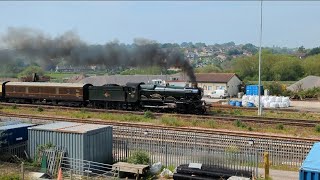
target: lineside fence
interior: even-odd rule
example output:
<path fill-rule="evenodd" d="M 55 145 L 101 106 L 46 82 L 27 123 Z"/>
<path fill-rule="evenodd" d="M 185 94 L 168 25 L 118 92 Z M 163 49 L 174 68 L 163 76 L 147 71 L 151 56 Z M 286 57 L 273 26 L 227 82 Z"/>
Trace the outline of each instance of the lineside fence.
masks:
<path fill-rule="evenodd" d="M 64 179 L 73 179 L 71 180 L 78 179 L 90 179 L 94 180 L 107 179 L 118 179 L 119 175 L 119 173 L 118 169 L 116 169 L 112 168 L 112 165 L 95 162 L 83 160 L 64 157 L 61 162 L 61 166 L 60 166 L 62 170 Z"/>
<path fill-rule="evenodd" d="M 279 140 L 245 137 L 238 137 L 230 135 L 224 135 L 188 132 L 175 131 L 163 129 L 149 129 L 130 127 L 124 127 L 114 126 L 113 130 L 114 144 L 113 142 L 114 156 L 114 160 L 117 161 L 123 160 L 129 157 L 131 153 L 138 150 L 147 151 L 150 155 L 152 163 L 160 161 L 165 165 L 173 165 L 177 166 L 185 163 L 196 162 L 214 165 L 220 165 L 237 169 L 255 170 L 259 164 L 263 164 L 263 152 L 269 152 L 271 166 L 279 166 L 300 167 L 302 163 L 312 146 L 312 143 L 302 142 L 297 141 Z"/>
<path fill-rule="evenodd" d="M 27 141 L 20 143 L 17 144 L 4 147 L 0 147 L 0 159 L 7 160 L 13 156 L 20 158 L 24 158 L 26 157 L 27 145 Z"/>

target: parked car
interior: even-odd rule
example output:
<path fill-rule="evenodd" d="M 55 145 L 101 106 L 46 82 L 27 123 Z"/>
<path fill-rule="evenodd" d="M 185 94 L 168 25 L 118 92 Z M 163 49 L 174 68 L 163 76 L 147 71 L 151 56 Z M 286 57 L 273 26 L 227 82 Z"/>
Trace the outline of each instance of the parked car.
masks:
<path fill-rule="evenodd" d="M 228 90 L 214 90 L 214 91 L 209 93 L 208 96 L 210 98 L 218 98 L 223 99 L 229 97 L 229 95 L 227 91 Z"/>

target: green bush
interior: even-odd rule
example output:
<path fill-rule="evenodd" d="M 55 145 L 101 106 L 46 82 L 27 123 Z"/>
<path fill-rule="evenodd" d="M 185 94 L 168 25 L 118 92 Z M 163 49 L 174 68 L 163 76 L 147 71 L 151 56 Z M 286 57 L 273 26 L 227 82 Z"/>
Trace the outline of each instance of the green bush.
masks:
<path fill-rule="evenodd" d="M 253 131 L 253 129 L 251 126 L 249 127 L 248 128 L 249 131 Z"/>
<path fill-rule="evenodd" d="M 242 121 L 238 119 L 239 120 L 235 120 L 234 123 L 234 124 L 236 127 L 245 128 L 246 126 Z"/>
<path fill-rule="evenodd" d="M 145 119 L 146 118 L 153 119 L 155 118 L 155 115 L 150 111 L 146 111 L 144 114 Z"/>
<path fill-rule="evenodd" d="M 148 153 L 144 151 L 137 151 L 133 152 L 131 156 L 128 159 L 128 163 L 139 164 L 143 164 L 148 165 L 150 161 L 150 159 Z"/>
<path fill-rule="evenodd" d="M 317 124 L 315 127 L 316 132 L 320 132 L 320 124 Z"/>
<path fill-rule="evenodd" d="M 298 99 L 302 100 L 306 98 L 316 98 L 320 99 L 320 87 L 313 87 L 315 88 L 304 90 L 303 90 L 296 92 L 292 92 L 291 95 L 293 98 L 300 98 Z"/>
<path fill-rule="evenodd" d="M 284 129 L 284 125 L 282 124 L 277 124 L 276 127 L 276 129 L 281 130 L 283 130 Z"/>
<path fill-rule="evenodd" d="M 232 111 L 231 114 L 236 115 L 242 115 L 243 113 L 243 111 L 239 109 L 236 109 Z"/>
<path fill-rule="evenodd" d="M 42 112 L 44 109 L 40 106 L 38 106 L 37 109 L 38 112 Z"/>
<path fill-rule="evenodd" d="M 17 105 L 15 103 L 12 107 L 12 109 L 18 109 Z"/>
<path fill-rule="evenodd" d="M 21 180 L 22 178 L 17 174 L 12 174 L 14 173 L 10 174 L 12 173 L 8 174 L 1 174 L 0 176 L 0 180 Z"/>

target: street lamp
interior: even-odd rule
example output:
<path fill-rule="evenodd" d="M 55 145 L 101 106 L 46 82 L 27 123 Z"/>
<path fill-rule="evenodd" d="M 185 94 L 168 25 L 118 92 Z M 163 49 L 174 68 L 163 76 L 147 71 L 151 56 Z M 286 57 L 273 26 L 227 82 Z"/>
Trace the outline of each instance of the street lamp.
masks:
<path fill-rule="evenodd" d="M 262 3 L 263 1 L 261 0 L 260 11 L 260 38 L 259 55 L 259 75 L 258 92 L 259 99 L 258 102 L 258 116 L 261 116 L 262 114 L 261 97 L 261 55 L 262 51 L 261 53 L 262 37 Z"/>

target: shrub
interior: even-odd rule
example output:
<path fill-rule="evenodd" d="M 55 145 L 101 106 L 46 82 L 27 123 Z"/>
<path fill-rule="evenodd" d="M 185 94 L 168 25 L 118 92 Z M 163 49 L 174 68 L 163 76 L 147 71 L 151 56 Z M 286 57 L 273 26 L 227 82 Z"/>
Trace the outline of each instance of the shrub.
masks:
<path fill-rule="evenodd" d="M 148 153 L 144 151 L 136 151 L 134 152 L 133 152 L 131 156 L 128 158 L 128 162 L 130 163 L 137 164 L 143 164 L 148 165 L 150 161 L 150 159 Z"/>
<path fill-rule="evenodd" d="M 284 128 L 284 125 L 282 124 L 277 124 L 276 129 L 281 130 L 285 129 Z"/>
<path fill-rule="evenodd" d="M 245 128 L 246 126 L 242 121 L 238 119 L 239 120 L 235 120 L 234 123 L 234 124 L 236 127 Z"/>
<path fill-rule="evenodd" d="M 231 114 L 238 115 L 242 115 L 243 114 L 242 110 L 236 109 L 234 110 L 233 110 Z"/>
<path fill-rule="evenodd" d="M 253 131 L 253 129 L 251 126 L 249 127 L 248 128 L 249 131 Z"/>
<path fill-rule="evenodd" d="M 12 173 L 8 174 L 1 174 L 0 176 L 0 180 L 21 180 L 22 178 L 21 179 L 20 175 Z"/>
<path fill-rule="evenodd" d="M 154 119 L 155 117 L 155 115 L 150 111 L 145 111 L 144 116 L 145 118 Z"/>
<path fill-rule="evenodd" d="M 42 112 L 44 109 L 40 106 L 38 106 L 37 109 L 38 112 Z"/>
<path fill-rule="evenodd" d="M 300 98 L 298 99 L 302 100 L 306 98 L 318 98 L 319 100 L 320 96 L 320 88 L 318 87 L 313 87 L 315 88 L 304 90 L 303 90 L 296 92 L 292 92 L 292 97 L 296 98 Z"/>
<path fill-rule="evenodd" d="M 317 124 L 315 127 L 316 132 L 320 132 L 320 124 Z"/>
<path fill-rule="evenodd" d="M 174 171 L 176 167 L 175 165 L 170 165 L 166 168 L 168 169 L 173 172 L 174 172 Z"/>
<path fill-rule="evenodd" d="M 12 109 L 18 109 L 17 105 L 15 103 L 12 107 Z"/>

